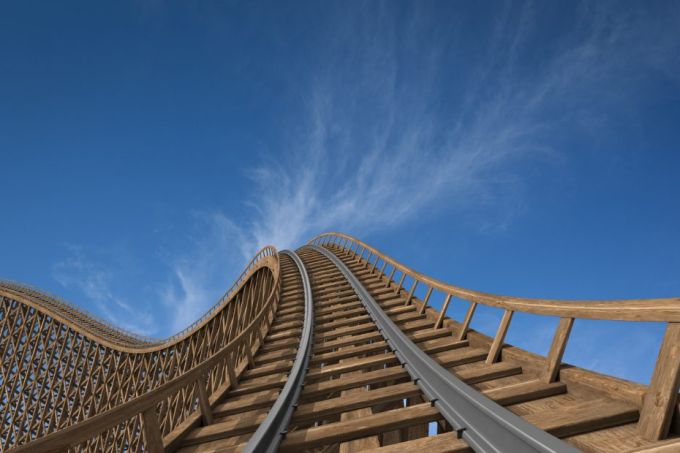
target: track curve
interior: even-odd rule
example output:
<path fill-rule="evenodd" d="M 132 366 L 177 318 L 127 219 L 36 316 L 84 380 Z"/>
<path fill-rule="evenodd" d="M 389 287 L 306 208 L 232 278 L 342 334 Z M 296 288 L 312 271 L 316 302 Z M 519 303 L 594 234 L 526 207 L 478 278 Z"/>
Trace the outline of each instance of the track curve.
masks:
<path fill-rule="evenodd" d="M 222 452 L 296 451 L 397 453 L 423 449 L 433 452 L 508 451 L 680 452 L 680 407 L 677 396 L 680 374 L 680 298 L 643 301 L 561 301 L 505 297 L 466 289 L 424 276 L 349 235 L 325 232 L 295 252 L 267 248 L 254 259 L 225 297 L 189 329 L 164 341 L 137 337 L 94 319 L 73 306 L 20 285 L 0 283 L 0 355 L 3 359 L 0 410 L 4 421 L 0 449 L 19 452 L 76 451 Z M 667 328 L 650 386 L 636 384 L 561 363 L 574 322 L 581 318 L 665 322 Z M 545 358 L 504 343 L 515 311 L 561 317 L 549 353 Z M 502 310 L 503 315 L 494 338 L 474 331 L 472 323 L 478 304 Z M 456 321 L 446 315 L 450 303 L 468 303 L 466 318 Z"/>

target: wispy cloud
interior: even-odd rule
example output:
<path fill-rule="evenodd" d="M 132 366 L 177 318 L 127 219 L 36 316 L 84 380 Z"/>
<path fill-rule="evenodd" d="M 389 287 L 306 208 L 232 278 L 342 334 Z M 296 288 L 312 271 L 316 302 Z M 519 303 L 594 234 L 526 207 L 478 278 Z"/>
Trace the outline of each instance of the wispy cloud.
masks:
<path fill-rule="evenodd" d="M 157 330 L 157 324 L 151 312 L 137 302 L 133 305 L 124 298 L 120 297 L 114 286 L 114 274 L 111 269 L 111 262 L 103 265 L 93 261 L 81 247 L 72 245 L 68 247 L 70 253 L 68 258 L 57 263 L 53 266 L 53 277 L 65 288 L 70 288 L 79 291 L 91 302 L 95 304 L 95 314 L 99 315 L 116 326 L 138 334 L 149 336 L 154 334 Z"/>
<path fill-rule="evenodd" d="M 680 45 L 676 37 L 677 9 L 653 19 L 642 8 L 628 12 L 609 6 L 582 4 L 571 27 L 552 36 L 540 27 L 543 6 L 526 3 L 521 9 L 508 5 L 487 28 L 471 37 L 464 18 L 454 25 L 435 20 L 438 13 L 416 3 L 407 14 L 396 14 L 387 3 L 372 3 L 337 13 L 327 33 L 335 37 L 306 77 L 289 88 L 298 95 L 304 110 L 286 122 L 287 140 L 275 146 L 280 153 L 263 155 L 259 165 L 244 170 L 250 182 L 248 206 L 244 216 L 218 210 L 192 214 L 194 228 L 185 244 L 166 250 L 161 258 L 171 272 L 156 290 L 168 313 L 168 334 L 181 329 L 200 316 L 230 284 L 245 262 L 261 247 L 270 243 L 280 248 L 294 247 L 323 230 L 338 229 L 362 235 L 451 212 L 462 212 L 461 219 L 474 218 L 475 227 L 494 231 L 505 229 L 526 209 L 527 172 L 558 166 L 570 156 L 560 145 L 567 134 L 586 133 L 595 141 L 609 125 L 609 111 L 633 111 L 646 84 L 644 75 L 652 71 L 677 84 L 680 65 Z M 121 306 L 109 319 L 124 319 L 130 308 L 110 292 L 110 276 L 78 262 L 60 264 L 64 285 L 75 285 L 104 307 Z M 90 276 L 82 282 L 65 278 L 64 268 Z"/>
<path fill-rule="evenodd" d="M 250 217 L 233 219 L 226 213 L 209 213 L 216 227 L 241 241 L 237 251 L 247 258 L 269 243 L 281 248 L 295 247 L 321 231 L 338 229 L 364 235 L 386 227 L 396 227 L 431 213 L 464 211 L 480 229 L 503 230 L 526 209 L 524 195 L 526 185 L 523 172 L 550 162 L 559 164 L 570 156 L 555 143 L 560 130 L 596 134 L 608 125 L 603 112 L 614 107 L 633 108 L 642 73 L 668 67 L 669 57 L 677 67 L 678 44 L 672 37 L 672 19 L 656 29 L 642 10 L 634 14 L 612 13 L 611 8 L 582 5 L 573 28 L 547 45 L 540 65 L 528 72 L 524 64 L 534 51 L 539 11 L 529 2 L 519 9 L 509 7 L 496 18 L 488 42 L 479 48 L 481 58 L 462 60 L 450 44 L 463 40 L 454 27 L 436 31 L 436 42 L 419 40 L 435 27 L 432 14 L 416 6 L 411 18 L 402 23 L 384 4 L 368 6 L 358 14 L 339 15 L 332 31 L 337 37 L 300 93 L 306 111 L 283 146 L 283 157 L 265 154 L 260 165 L 246 171 L 250 181 Z M 202 273 L 187 271 L 203 259 L 199 253 L 191 261 L 180 260 L 174 269 L 181 296 L 172 292 L 165 294 L 176 308 L 176 327 L 199 315 L 206 305 Z M 450 68 L 464 67 L 465 77 L 455 77 Z M 215 248 L 228 253 L 223 243 Z"/>
<path fill-rule="evenodd" d="M 169 315 L 168 334 L 176 333 L 186 327 L 205 313 L 210 306 L 217 302 L 219 295 L 226 291 L 238 275 L 239 270 L 250 257 L 243 248 L 242 231 L 222 213 L 193 213 L 195 233 L 190 238 L 188 244 L 183 244 L 181 253 L 177 250 L 166 250 L 163 259 L 171 270 L 171 274 L 167 280 L 159 285 L 158 295 Z"/>
<path fill-rule="evenodd" d="M 368 8 L 357 16 L 340 18 L 337 31 L 338 40 L 328 53 L 342 56 L 329 58 L 314 77 L 305 100 L 308 112 L 297 138 L 284 145 L 287 151 L 284 159 L 272 158 L 250 172 L 254 185 L 251 194 L 255 214 L 243 228 L 243 236 L 250 242 L 249 253 L 270 242 L 280 247 L 293 247 L 321 230 L 336 228 L 364 233 L 414 220 L 434 206 L 436 212 L 483 209 L 488 217 L 477 222 L 483 227 L 505 228 L 525 207 L 523 174 L 526 169 L 569 158 L 555 140 L 566 127 L 573 133 L 601 131 L 606 126 L 605 109 L 618 107 L 635 108 L 636 89 L 642 89 L 640 75 L 661 66 L 667 71 L 669 60 L 678 67 L 678 46 L 671 19 L 657 29 L 644 12 L 620 13 L 608 8 L 583 5 L 573 28 L 541 49 L 541 64 L 525 66 L 526 59 L 536 59 L 537 13 L 530 2 L 518 10 L 509 7 L 495 20 L 489 43 L 479 49 L 483 57 L 464 61 L 449 45 L 462 39 L 455 29 L 435 31 L 439 39 L 433 43 L 418 38 L 436 27 L 429 12 L 417 9 L 404 24 L 382 6 Z M 451 67 L 464 66 L 468 77 L 445 79 Z"/>

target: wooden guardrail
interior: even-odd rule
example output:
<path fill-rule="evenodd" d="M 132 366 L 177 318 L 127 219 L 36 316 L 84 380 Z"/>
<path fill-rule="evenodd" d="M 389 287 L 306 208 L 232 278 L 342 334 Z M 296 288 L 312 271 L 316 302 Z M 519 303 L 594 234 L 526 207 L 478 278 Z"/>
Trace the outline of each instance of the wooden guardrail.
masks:
<path fill-rule="evenodd" d="M 422 274 L 400 263 L 365 243 L 349 235 L 335 232 L 320 234 L 308 243 L 315 245 L 335 246 L 355 255 L 356 262 L 362 262 L 372 271 L 377 271 L 386 281 L 386 287 L 393 286 L 396 294 L 403 290 L 407 295 L 406 304 L 411 303 L 417 288 L 421 287 L 425 294 L 419 312 L 424 313 L 435 290 L 443 294 L 444 301 L 432 328 L 441 328 L 452 298 L 460 298 L 471 303 L 457 333 L 458 339 L 462 340 L 466 337 L 477 306 L 481 304 L 502 309 L 503 315 L 486 360 L 489 364 L 497 361 L 514 312 L 520 312 L 548 316 L 556 316 L 560 318 L 540 379 L 551 382 L 557 379 L 566 345 L 575 319 L 665 322 L 666 329 L 650 385 L 645 393 L 641 409 L 639 425 L 640 433 L 645 439 L 656 440 L 666 437 L 674 415 L 678 410 L 676 401 L 680 379 L 680 298 L 600 301 L 574 301 L 509 297 L 480 292 L 449 284 Z M 408 276 L 411 285 L 405 285 Z"/>

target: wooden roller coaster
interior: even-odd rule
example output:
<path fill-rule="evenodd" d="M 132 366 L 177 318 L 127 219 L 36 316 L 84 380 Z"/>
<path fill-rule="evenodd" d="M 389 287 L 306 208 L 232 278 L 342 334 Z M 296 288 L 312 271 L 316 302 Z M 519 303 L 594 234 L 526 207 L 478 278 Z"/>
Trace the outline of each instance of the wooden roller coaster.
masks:
<path fill-rule="evenodd" d="M 325 233 L 294 252 L 267 247 L 259 252 L 226 295 L 201 319 L 165 341 L 137 336 L 116 328 L 59 299 L 21 284 L 0 282 L 0 416 L 0 450 L 12 452 L 89 451 L 176 452 L 403 452 L 424 449 L 433 452 L 680 452 L 680 298 L 618 301 L 564 301 L 505 297 L 464 289 L 420 274 L 353 237 L 338 233 Z M 649 387 L 562 363 L 562 359 L 575 319 L 662 322 L 667 326 Z M 504 343 L 514 312 L 560 318 L 547 358 Z M 470 328 L 479 304 L 502 310 L 502 318 L 493 339 Z M 453 303 L 468 306 L 464 320 L 449 319 L 446 312 Z"/>

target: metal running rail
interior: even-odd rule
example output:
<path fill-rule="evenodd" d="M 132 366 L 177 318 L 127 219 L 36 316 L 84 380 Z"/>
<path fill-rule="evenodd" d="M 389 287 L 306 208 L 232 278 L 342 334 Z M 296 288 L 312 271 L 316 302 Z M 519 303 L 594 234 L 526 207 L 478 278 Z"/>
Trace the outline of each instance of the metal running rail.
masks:
<path fill-rule="evenodd" d="M 410 340 L 386 314 L 366 289 L 340 259 L 331 252 L 319 246 L 309 245 L 307 247 L 325 256 L 337 267 L 353 288 L 372 319 L 402 365 L 431 402 L 464 440 L 477 452 L 510 452 L 574 453 L 578 450 L 544 431 L 537 428 L 484 396 L 466 384 L 432 359 Z"/>
<path fill-rule="evenodd" d="M 260 425 L 243 449 L 241 453 L 259 453 L 263 452 L 270 453 L 276 452 L 287 428 L 293 412 L 296 407 L 305 377 L 309 366 L 313 342 L 313 330 L 314 316 L 313 299 L 310 281 L 305 267 L 302 261 L 296 253 L 288 250 L 279 252 L 292 258 L 298 268 L 302 279 L 305 302 L 304 321 L 300 342 L 293 366 L 286 382 L 282 390 L 264 421 Z"/>

